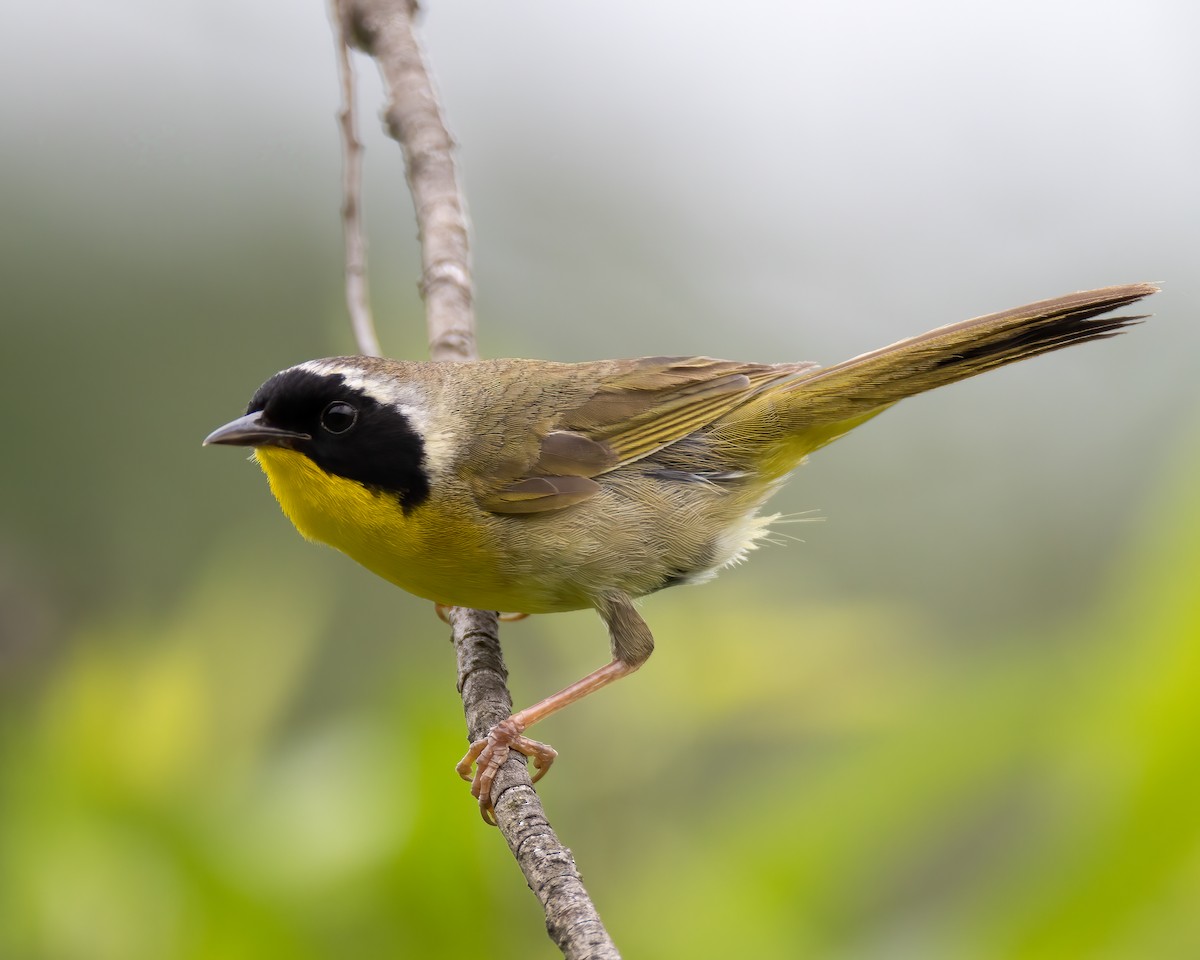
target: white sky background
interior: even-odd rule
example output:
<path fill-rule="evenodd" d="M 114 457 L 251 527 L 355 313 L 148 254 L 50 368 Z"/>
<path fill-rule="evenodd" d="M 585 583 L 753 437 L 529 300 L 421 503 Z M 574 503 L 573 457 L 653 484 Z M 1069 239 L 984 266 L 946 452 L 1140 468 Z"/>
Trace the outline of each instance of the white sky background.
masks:
<path fill-rule="evenodd" d="M 572 299 L 588 350 L 614 346 L 610 317 L 628 313 L 640 339 L 663 313 L 665 332 L 680 350 L 680 324 L 697 324 L 703 340 L 735 344 L 760 325 L 793 327 L 799 352 L 816 336 L 855 350 L 874 347 L 876 337 L 833 337 L 826 310 L 837 303 L 841 321 L 868 327 L 878 317 L 893 334 L 1077 288 L 1150 276 L 1182 295 L 1200 234 L 1195 173 L 1200 167 L 1200 15 L 1187 3 L 884 3 L 506 2 L 429 2 L 424 30 L 461 153 L 477 234 L 476 256 L 488 322 L 512 324 L 547 300 Z M 219 222 L 229 215 L 221 198 L 251 190 L 261 203 L 308 204 L 316 230 L 336 203 L 326 178 L 337 161 L 332 123 L 336 92 L 324 7 L 279 0 L 72 2 L 24 5 L 1 42 L 5 168 L 53 187 L 59 208 L 148 217 L 177 204 Z M 371 179 L 394 192 L 395 152 L 378 136 L 374 101 L 365 112 Z M 412 231 L 379 206 L 372 220 L 376 244 Z M 931 286 L 950 285 L 949 301 L 926 317 Z M 723 325 L 737 337 L 709 336 Z"/>
<path fill-rule="evenodd" d="M 1120 340 L 1034 362 L 888 414 L 889 427 L 820 455 L 847 466 L 805 472 L 805 493 L 783 508 L 828 507 L 847 493 L 865 526 L 892 522 L 878 482 L 918 488 L 969 444 L 995 449 L 1004 484 L 985 475 L 895 510 L 959 509 L 973 523 L 981 495 L 996 515 L 1021 509 L 1021 499 L 1070 491 L 1082 517 L 1149 491 L 1200 404 L 1197 259 L 1200 252 L 1200 6 L 1179 2 L 769 2 L 430 0 L 423 30 L 456 136 L 474 225 L 482 349 L 560 359 L 667 353 L 704 353 L 756 360 L 838 360 L 947 322 L 1090 286 L 1145 279 L 1166 281 L 1153 323 Z M 324 238 L 338 268 L 336 80 L 325 6 L 288 0 L 63 0 L 9 7 L 0 30 L 0 178 L 22 211 L 153 267 L 272 218 Z M 397 148 L 380 135 L 372 65 L 362 60 L 373 286 L 380 314 L 415 301 L 416 254 Z M 1071 461 L 1056 490 L 1037 478 L 1039 460 Z M 327 304 L 301 322 L 328 323 Z"/>
<path fill-rule="evenodd" d="M 797 320 L 805 298 L 843 298 L 850 283 L 864 302 L 917 304 L 930 281 L 965 285 L 973 308 L 988 309 L 1074 287 L 1165 274 L 1162 230 L 1195 231 L 1197 159 L 1200 15 L 1187 3 L 743 3 L 448 2 L 427 4 L 424 31 L 461 151 L 479 234 L 477 255 L 484 278 L 509 261 L 585 258 L 614 240 L 639 254 L 631 266 L 613 249 L 591 267 L 597 294 L 628 303 L 628 291 L 612 290 L 613 270 L 653 267 L 667 287 L 716 305 L 712 315 Z M 70 2 L 24 6 L 1 42 L 6 165 L 73 174 L 57 185 L 99 204 L 129 204 L 135 187 L 189 196 L 250 186 L 268 203 L 335 160 L 331 123 L 336 93 L 324 7 L 277 0 Z M 395 158 L 381 142 L 370 157 L 373 173 L 389 177 Z M 315 216 L 326 215 L 330 202 L 325 189 L 310 196 Z M 363 125 L 377 128 L 370 106 Z"/>

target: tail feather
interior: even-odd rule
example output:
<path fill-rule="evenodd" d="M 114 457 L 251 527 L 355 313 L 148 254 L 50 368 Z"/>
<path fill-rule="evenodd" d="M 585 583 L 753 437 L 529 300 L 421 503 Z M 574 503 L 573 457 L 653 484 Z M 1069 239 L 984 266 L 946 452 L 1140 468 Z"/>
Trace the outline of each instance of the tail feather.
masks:
<path fill-rule="evenodd" d="M 1076 344 L 1115 336 L 1147 315 L 1103 316 L 1159 291 L 1155 284 L 1137 283 L 1080 292 L 937 328 L 931 331 L 790 381 L 779 392 L 793 435 L 800 437 L 807 452 L 819 448 L 900 400 L 1014 362 Z"/>

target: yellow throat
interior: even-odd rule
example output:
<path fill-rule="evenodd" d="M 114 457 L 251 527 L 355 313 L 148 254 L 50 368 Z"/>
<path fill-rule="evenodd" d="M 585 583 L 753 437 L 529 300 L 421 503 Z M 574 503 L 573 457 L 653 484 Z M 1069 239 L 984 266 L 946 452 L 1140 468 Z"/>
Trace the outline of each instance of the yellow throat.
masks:
<path fill-rule="evenodd" d="M 412 593 L 441 603 L 464 604 L 493 609 L 521 609 L 496 555 L 479 528 L 467 522 L 462 514 L 427 502 L 406 515 L 394 496 L 369 490 L 362 484 L 324 471 L 304 454 L 278 447 L 264 446 L 254 452 L 285 515 L 305 538 L 330 545 L 383 578 Z"/>

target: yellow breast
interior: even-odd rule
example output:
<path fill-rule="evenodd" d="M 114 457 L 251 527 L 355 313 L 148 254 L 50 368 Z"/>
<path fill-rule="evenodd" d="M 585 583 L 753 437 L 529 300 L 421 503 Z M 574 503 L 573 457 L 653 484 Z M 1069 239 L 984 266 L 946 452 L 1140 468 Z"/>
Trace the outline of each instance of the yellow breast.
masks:
<path fill-rule="evenodd" d="M 373 492 L 356 482 L 325 472 L 307 457 L 291 450 L 264 446 L 254 452 L 283 511 L 304 537 L 333 546 L 376 574 L 410 592 L 441 603 L 481 608 L 532 612 L 534 601 L 511 576 L 488 530 L 473 520 L 468 504 L 458 509 L 434 499 L 405 514 L 395 496 Z"/>

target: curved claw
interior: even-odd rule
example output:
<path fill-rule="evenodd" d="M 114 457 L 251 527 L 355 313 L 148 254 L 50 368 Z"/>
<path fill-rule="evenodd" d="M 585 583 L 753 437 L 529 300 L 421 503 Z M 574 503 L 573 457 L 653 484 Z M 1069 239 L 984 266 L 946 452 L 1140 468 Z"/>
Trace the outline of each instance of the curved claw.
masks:
<path fill-rule="evenodd" d="M 517 612 L 499 612 L 498 616 L 499 622 L 516 622 L 524 619 L 530 616 L 529 614 Z M 446 624 L 450 624 L 449 611 L 452 606 L 435 602 L 435 611 L 438 617 Z"/>
<path fill-rule="evenodd" d="M 480 812 L 486 823 L 496 825 L 491 798 L 493 784 L 497 773 L 507 760 L 512 749 L 533 760 L 534 771 L 530 781 L 535 782 L 547 773 L 558 753 L 550 745 L 522 736 L 524 726 L 512 716 L 490 728 L 487 738 L 474 741 L 455 769 L 463 779 L 471 782 L 471 793 L 479 802 Z"/>

